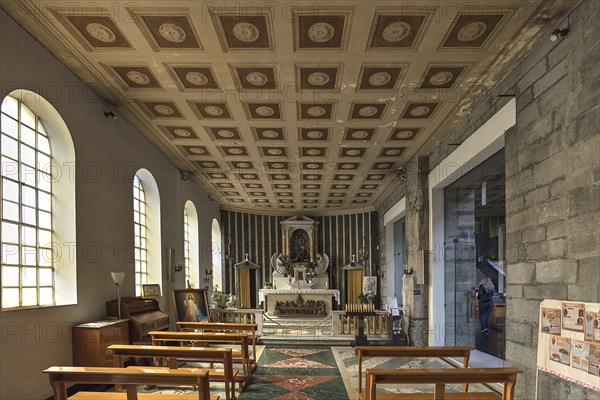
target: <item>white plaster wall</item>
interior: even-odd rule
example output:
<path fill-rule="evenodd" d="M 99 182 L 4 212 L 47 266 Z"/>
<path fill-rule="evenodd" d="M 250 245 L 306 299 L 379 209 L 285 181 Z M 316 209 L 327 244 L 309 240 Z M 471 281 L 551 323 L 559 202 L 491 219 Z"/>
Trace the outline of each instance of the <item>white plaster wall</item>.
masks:
<path fill-rule="evenodd" d="M 103 117 L 104 107 L 95 94 L 13 21 L 2 12 L 0 28 L 0 66 L 1 98 L 17 88 L 25 88 L 39 93 L 48 99 L 61 115 L 71 132 L 78 162 L 76 186 L 78 259 L 77 271 L 78 305 L 18 311 L 2 312 L 0 316 L 1 329 L 0 352 L 0 399 L 45 399 L 52 395 L 51 387 L 41 370 L 52 365 L 69 365 L 72 361 L 70 327 L 75 324 L 98 319 L 105 315 L 105 302 L 116 297 L 116 289 L 110 277 L 110 271 L 127 271 L 122 290 L 124 296 L 134 295 L 133 257 L 129 245 L 133 240 L 133 212 L 131 176 L 138 168 L 145 168 L 152 172 L 160 190 L 161 214 L 162 258 L 165 266 L 167 248 L 176 248 L 178 264 L 182 262 L 183 242 L 183 209 L 186 200 L 191 200 L 199 211 L 200 272 L 210 266 L 210 254 L 206 257 L 204 243 L 210 243 L 212 218 L 220 220 L 219 207 L 208 199 L 207 194 L 191 181 L 182 181 L 178 170 L 168 159 L 122 118 L 115 120 Z M 168 283 L 166 271 L 163 267 L 161 308 L 171 313 L 170 288 L 184 288 L 184 272 L 177 274 L 175 283 Z"/>

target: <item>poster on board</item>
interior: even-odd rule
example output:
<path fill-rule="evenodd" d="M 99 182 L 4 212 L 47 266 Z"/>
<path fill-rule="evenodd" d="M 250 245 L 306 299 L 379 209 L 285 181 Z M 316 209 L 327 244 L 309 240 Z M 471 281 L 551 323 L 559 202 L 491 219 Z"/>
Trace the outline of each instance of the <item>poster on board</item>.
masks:
<path fill-rule="evenodd" d="M 561 309 L 546 308 L 542 308 L 542 313 L 541 333 L 547 333 L 557 335 L 561 334 Z"/>
<path fill-rule="evenodd" d="M 570 361 L 571 345 L 572 343 L 571 339 L 559 336 L 552 336 L 550 340 L 550 360 L 569 366 L 570 365 Z"/>
<path fill-rule="evenodd" d="M 585 340 L 591 342 L 593 341 L 600 342 L 600 312 L 591 312 L 587 311 L 585 314 L 585 325 L 584 329 L 585 333 Z"/>
<path fill-rule="evenodd" d="M 570 303 L 562 302 L 562 329 L 580 332 L 584 332 L 584 324 L 585 304 L 581 303 Z"/>
<path fill-rule="evenodd" d="M 589 361 L 589 368 L 588 373 L 596 376 L 600 376 L 600 344 L 590 344 L 590 348 L 589 352 L 590 356 Z"/>
<path fill-rule="evenodd" d="M 577 369 L 582 370 L 587 372 L 589 368 L 590 350 L 590 344 L 585 342 L 575 340 L 573 345 L 572 358 L 572 367 Z"/>

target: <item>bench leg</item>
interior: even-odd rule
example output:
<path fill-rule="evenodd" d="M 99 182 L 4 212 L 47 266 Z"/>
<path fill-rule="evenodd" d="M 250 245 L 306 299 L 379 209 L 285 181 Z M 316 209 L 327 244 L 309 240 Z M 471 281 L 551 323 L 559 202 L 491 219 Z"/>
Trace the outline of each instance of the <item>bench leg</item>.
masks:
<path fill-rule="evenodd" d="M 127 396 L 127 400 L 138 400 L 137 391 L 137 386 L 135 385 L 126 385 Z"/>
<path fill-rule="evenodd" d="M 445 395 L 445 384 L 441 383 L 437 383 L 435 384 L 434 395 L 434 400 L 443 400 Z"/>
<path fill-rule="evenodd" d="M 54 392 L 54 399 L 57 400 L 67 400 L 67 394 L 66 387 L 64 383 L 58 382 L 53 381 L 52 377 L 52 373 L 50 376 L 50 382 Z"/>
<path fill-rule="evenodd" d="M 514 398 L 515 382 L 506 382 L 503 389 L 502 400 L 514 400 Z"/>

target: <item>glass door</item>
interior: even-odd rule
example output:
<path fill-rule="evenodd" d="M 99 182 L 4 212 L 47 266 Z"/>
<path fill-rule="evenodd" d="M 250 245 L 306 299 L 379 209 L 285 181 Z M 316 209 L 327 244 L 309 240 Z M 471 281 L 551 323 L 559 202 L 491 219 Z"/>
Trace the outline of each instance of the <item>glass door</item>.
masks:
<path fill-rule="evenodd" d="M 402 292 L 404 273 L 404 266 L 407 262 L 406 257 L 406 245 L 405 222 L 405 218 L 403 218 L 394 223 L 394 283 L 395 281 L 394 293 L 399 305 L 403 304 L 402 296 Z"/>
<path fill-rule="evenodd" d="M 472 346 L 481 351 L 498 358 L 504 358 L 505 338 L 505 302 L 504 298 L 506 273 L 504 264 L 505 256 L 505 186 L 504 151 L 503 149 L 444 189 L 445 273 L 445 344 L 452 346 Z M 487 329 L 480 323 L 479 304 L 476 298 L 476 291 L 483 279 L 488 279 L 493 283 L 494 290 L 492 307 L 485 308 L 491 311 L 491 328 Z"/>

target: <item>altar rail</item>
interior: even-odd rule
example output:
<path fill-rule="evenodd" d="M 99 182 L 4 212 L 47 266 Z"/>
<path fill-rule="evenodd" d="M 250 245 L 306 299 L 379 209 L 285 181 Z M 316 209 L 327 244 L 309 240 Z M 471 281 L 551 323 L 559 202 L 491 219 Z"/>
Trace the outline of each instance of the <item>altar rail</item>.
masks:
<path fill-rule="evenodd" d="M 213 322 L 232 323 L 255 324 L 258 326 L 258 336 L 262 335 L 263 309 L 230 309 L 210 308 L 210 321 Z"/>
<path fill-rule="evenodd" d="M 210 310 L 210 322 L 245 323 L 257 324 L 258 329 L 257 335 L 263 336 L 263 309 L 223 309 L 215 308 Z M 345 311 L 334 310 L 332 313 L 332 326 L 331 335 L 358 335 L 358 317 L 349 317 L 345 315 Z M 387 336 L 388 332 L 388 323 L 389 315 L 386 311 L 380 310 L 376 310 L 377 315 L 365 317 L 365 334 L 376 336 Z"/>
<path fill-rule="evenodd" d="M 376 316 L 364 316 L 365 325 L 364 330 L 366 335 L 384 336 L 388 334 L 388 326 L 389 314 L 383 310 L 376 310 Z M 334 326 L 339 326 L 339 328 L 334 330 L 336 334 L 345 335 L 358 335 L 358 325 L 359 317 L 355 316 L 346 316 L 344 311 L 333 311 Z"/>

